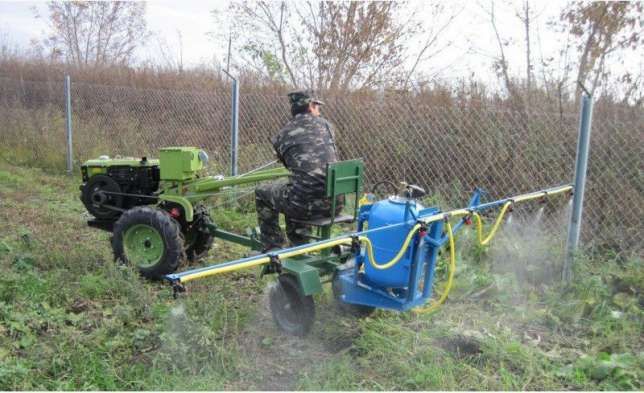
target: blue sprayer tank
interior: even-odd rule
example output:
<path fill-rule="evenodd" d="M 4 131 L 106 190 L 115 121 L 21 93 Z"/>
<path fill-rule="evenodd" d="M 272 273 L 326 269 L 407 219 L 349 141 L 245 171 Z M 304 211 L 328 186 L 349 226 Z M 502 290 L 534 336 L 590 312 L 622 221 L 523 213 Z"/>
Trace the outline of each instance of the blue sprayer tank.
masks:
<path fill-rule="evenodd" d="M 409 224 L 366 234 L 372 243 L 376 262 L 383 264 L 395 257 L 403 243 L 408 233 L 415 224 L 415 218 L 419 210 L 424 208 L 414 200 L 398 197 L 391 197 L 374 204 L 369 211 L 368 222 L 368 229 L 373 229 L 410 220 Z M 387 288 L 402 288 L 408 285 L 410 271 L 412 260 L 411 251 L 413 247 L 409 247 L 400 261 L 388 269 L 380 270 L 373 267 L 369 261 L 369 256 L 365 255 L 364 271 L 365 277 L 370 283 Z"/>

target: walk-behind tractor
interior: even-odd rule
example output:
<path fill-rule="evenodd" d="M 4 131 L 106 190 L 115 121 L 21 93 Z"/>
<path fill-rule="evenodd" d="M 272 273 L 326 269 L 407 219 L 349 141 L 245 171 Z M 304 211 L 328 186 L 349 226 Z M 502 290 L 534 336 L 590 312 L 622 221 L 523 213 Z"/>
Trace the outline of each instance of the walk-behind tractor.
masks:
<path fill-rule="evenodd" d="M 191 147 L 171 147 L 161 149 L 159 159 L 111 158 L 105 156 L 85 162 L 81 168 L 83 183 L 80 188 L 82 202 L 94 219 L 88 222 L 89 225 L 113 232 L 112 247 L 116 258 L 136 266 L 144 277 L 160 280 L 165 274 L 173 273 L 184 260 L 195 261 L 206 255 L 216 237 L 236 242 L 257 250 L 261 249 L 261 244 L 255 234 L 242 236 L 220 229 L 213 223 L 203 202 L 226 188 L 286 176 L 290 173 L 284 168 L 258 170 L 251 173 L 227 178 L 220 176 L 201 176 L 209 158 L 203 150 Z"/>
<path fill-rule="evenodd" d="M 261 274 L 278 274 L 277 280 L 269 292 L 270 309 L 277 326 L 287 333 L 300 336 L 308 334 L 315 316 L 313 296 L 323 291 L 323 284 L 330 282 L 334 296 L 342 310 L 358 316 L 368 315 L 377 308 L 403 311 L 415 308 L 419 311 L 432 311 L 445 301 L 450 291 L 455 269 L 455 233 L 465 225 L 474 222 L 480 244 L 488 244 L 498 229 L 505 214 L 516 203 L 545 199 L 558 194 L 572 194 L 572 186 L 566 185 L 485 203 L 481 202 L 482 192 L 475 189 L 466 208 L 442 212 L 438 207 L 424 207 L 417 199 L 425 194 L 420 187 L 408 185 L 398 194 L 376 202 L 373 194 L 365 194 L 361 199 L 363 164 L 359 159 L 328 164 L 326 180 L 326 196 L 334 201 L 338 195 L 353 194 L 355 198 L 353 214 L 321 218 L 305 222 L 316 229 L 310 243 L 173 274 L 182 258 L 197 255 L 207 249 L 215 236 L 256 249 L 260 247 L 256 239 L 223 231 L 209 219 L 205 207 L 194 204 L 204 200 L 221 187 L 270 179 L 287 175 L 285 170 L 264 170 L 245 176 L 226 178 L 196 178 L 196 172 L 203 164 L 205 156 L 193 148 L 162 149 L 160 160 L 91 160 L 83 168 L 84 183 L 82 197 L 89 211 L 98 219 L 91 224 L 107 228 L 113 221 L 113 247 L 116 257 L 126 262 L 135 263 L 145 277 L 166 279 L 172 286 L 175 296 L 186 290 L 184 284 L 196 279 L 252 267 L 261 267 Z M 449 243 L 449 272 L 444 291 L 437 300 L 430 301 L 438 251 Z M 488 235 L 483 236 L 481 213 L 495 209 L 501 209 Z M 332 225 L 343 222 L 355 222 L 355 231 L 331 237 Z"/>

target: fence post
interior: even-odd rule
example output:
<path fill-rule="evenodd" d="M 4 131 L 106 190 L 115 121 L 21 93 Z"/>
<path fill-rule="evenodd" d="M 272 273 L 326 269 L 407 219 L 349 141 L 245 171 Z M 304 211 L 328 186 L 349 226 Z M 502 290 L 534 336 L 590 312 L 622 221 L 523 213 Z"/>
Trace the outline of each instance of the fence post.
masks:
<path fill-rule="evenodd" d="M 72 176 L 73 170 L 72 145 L 72 129 L 71 106 L 71 79 L 69 75 L 66 75 L 64 84 L 65 94 L 66 121 L 67 152 L 66 163 L 67 161 L 67 174 Z"/>
<path fill-rule="evenodd" d="M 238 130 L 239 110 L 239 84 L 237 79 L 233 77 L 232 92 L 232 110 L 231 133 L 231 175 L 236 176 L 238 172 L 238 136 L 239 128 Z"/>
<path fill-rule="evenodd" d="M 575 254 L 577 250 L 580 236 L 582 219 L 583 205 L 583 201 L 585 189 L 588 155 L 589 154 L 591 126 L 592 120 L 592 97 L 588 94 L 584 94 L 582 98 L 581 113 L 574 179 L 574 189 L 573 202 L 569 226 L 566 255 L 562 275 L 562 279 L 567 283 L 571 281 Z"/>

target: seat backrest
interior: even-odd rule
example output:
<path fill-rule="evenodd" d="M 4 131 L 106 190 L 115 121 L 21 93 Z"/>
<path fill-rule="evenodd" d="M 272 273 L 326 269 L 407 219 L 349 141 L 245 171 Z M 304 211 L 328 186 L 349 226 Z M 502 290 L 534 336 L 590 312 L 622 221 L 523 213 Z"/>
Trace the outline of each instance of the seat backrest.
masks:
<path fill-rule="evenodd" d="M 357 216 L 358 208 L 358 200 L 362 191 L 364 164 L 361 159 L 355 159 L 353 160 L 340 161 L 327 164 L 326 181 L 326 197 L 331 199 L 332 205 L 331 215 L 332 219 L 331 223 L 332 225 L 335 218 L 336 200 L 336 196 L 355 193 L 354 221 Z"/>

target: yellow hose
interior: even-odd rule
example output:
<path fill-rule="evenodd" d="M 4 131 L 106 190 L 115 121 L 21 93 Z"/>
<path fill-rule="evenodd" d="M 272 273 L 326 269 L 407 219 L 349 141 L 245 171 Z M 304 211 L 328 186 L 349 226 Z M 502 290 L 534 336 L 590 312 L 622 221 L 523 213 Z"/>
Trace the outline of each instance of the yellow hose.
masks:
<path fill-rule="evenodd" d="M 363 236 L 359 237 L 359 240 L 366 245 L 370 264 L 376 269 L 380 270 L 384 270 L 389 268 L 396 264 L 403 256 L 407 249 L 415 233 L 419 230 L 421 226 L 420 224 L 416 224 L 409 232 L 402 246 L 394 257 L 394 258 L 389 261 L 385 263 L 380 263 L 376 262 L 371 241 L 367 237 Z"/>
<path fill-rule="evenodd" d="M 483 240 L 482 229 L 482 220 L 480 216 L 476 211 L 472 214 L 476 220 L 477 234 L 478 241 L 480 245 L 487 245 L 496 233 L 505 214 L 508 208 L 511 206 L 512 202 L 506 202 L 503 206 L 489 234 Z"/>
<path fill-rule="evenodd" d="M 426 307 L 414 309 L 415 312 L 420 313 L 426 313 L 434 311 L 440 307 L 444 303 L 448 296 L 451 289 L 456 268 L 455 244 L 453 232 L 451 224 L 447 220 L 446 225 L 449 242 L 450 252 L 450 261 L 449 268 L 448 277 L 445 289 L 442 295 L 437 301 Z"/>

